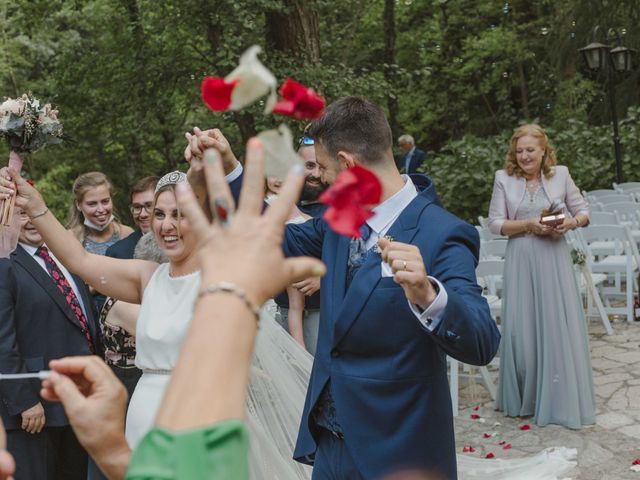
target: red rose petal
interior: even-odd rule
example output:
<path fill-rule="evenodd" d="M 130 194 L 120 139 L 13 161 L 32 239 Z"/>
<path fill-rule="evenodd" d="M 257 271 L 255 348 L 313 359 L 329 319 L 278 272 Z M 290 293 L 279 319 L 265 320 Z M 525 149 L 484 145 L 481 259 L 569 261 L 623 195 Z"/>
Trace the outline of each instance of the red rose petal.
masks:
<path fill-rule="evenodd" d="M 488 433 L 483 433 L 483 438 L 488 439 L 486 438 L 491 438 L 491 435 Z"/>
<path fill-rule="evenodd" d="M 485 458 L 490 459 L 495 457 L 494 453 L 492 452 L 490 452 L 486 454 Z"/>
<path fill-rule="evenodd" d="M 476 414 L 471 414 L 470 417 L 475 420 L 480 418 L 480 415 Z"/>
<path fill-rule="evenodd" d="M 519 427 L 521 431 L 522 430 L 530 430 L 531 428 L 532 427 L 528 424 L 524 424 Z"/>
<path fill-rule="evenodd" d="M 325 101 L 323 97 L 317 95 L 315 91 L 290 78 L 285 81 L 280 90 L 280 94 L 282 98 L 274 107 L 273 113 L 292 117 L 298 119 L 312 120 L 318 118 L 324 113 Z"/>
<path fill-rule="evenodd" d="M 632 465 L 640 465 L 640 458 L 638 458 L 636 459 L 632 462 Z"/>
<path fill-rule="evenodd" d="M 474 412 L 475 411 L 478 411 L 480 407 L 478 406 L 477 406 L 473 407 Z"/>
<path fill-rule="evenodd" d="M 203 79 L 201 86 L 201 92 L 202 98 L 207 107 L 214 111 L 226 111 L 231 104 L 231 97 L 233 90 L 239 81 L 238 79 L 227 83 L 222 77 L 212 77 L 208 76 Z"/>
<path fill-rule="evenodd" d="M 474 447 L 469 446 L 471 447 L 469 447 L 469 452 L 474 453 L 472 452 L 476 452 L 475 451 Z"/>
<path fill-rule="evenodd" d="M 504 451 L 505 450 L 511 449 L 512 448 L 512 444 L 510 443 L 503 446 Z"/>
<path fill-rule="evenodd" d="M 465 446 L 463 448 L 463 453 L 465 453 L 469 452 L 469 447 Z"/>
<path fill-rule="evenodd" d="M 503 445 L 507 442 L 503 440 L 499 442 L 499 445 Z"/>
<path fill-rule="evenodd" d="M 333 230 L 340 234 L 356 238 L 361 237 L 360 228 L 373 214 L 367 207 L 379 203 L 382 193 L 382 187 L 377 177 L 374 173 L 363 167 L 356 165 L 339 173 L 332 186 L 321 195 L 319 200 L 329 206 L 323 216 Z"/>

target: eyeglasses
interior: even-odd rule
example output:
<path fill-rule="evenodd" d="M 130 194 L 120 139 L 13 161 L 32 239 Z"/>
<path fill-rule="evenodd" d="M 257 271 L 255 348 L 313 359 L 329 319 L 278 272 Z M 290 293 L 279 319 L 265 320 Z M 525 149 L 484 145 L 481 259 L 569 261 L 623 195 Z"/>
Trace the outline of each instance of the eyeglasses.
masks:
<path fill-rule="evenodd" d="M 153 206 L 153 202 L 147 202 L 143 204 L 141 204 L 135 203 L 130 205 L 130 209 L 133 214 L 140 214 L 143 208 L 147 213 L 151 213 L 152 208 Z"/>
<path fill-rule="evenodd" d="M 299 140 L 298 148 L 302 147 L 303 146 L 312 146 L 316 143 L 315 142 L 313 138 L 305 135 L 306 136 L 302 136 Z"/>

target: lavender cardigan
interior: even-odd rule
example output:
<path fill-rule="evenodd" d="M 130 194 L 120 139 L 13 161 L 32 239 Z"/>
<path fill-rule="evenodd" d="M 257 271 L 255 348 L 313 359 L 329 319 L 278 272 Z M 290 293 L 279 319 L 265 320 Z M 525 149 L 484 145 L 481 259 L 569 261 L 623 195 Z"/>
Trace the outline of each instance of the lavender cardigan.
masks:
<path fill-rule="evenodd" d="M 506 170 L 498 170 L 495 175 L 493 191 L 489 211 L 489 230 L 495 234 L 501 234 L 502 226 L 506 220 L 514 219 L 517 209 L 525 195 L 526 187 L 526 180 L 522 177 L 507 174 Z M 548 179 L 543 175 L 542 182 L 544 190 L 551 201 L 558 199 L 564 202 L 572 216 L 579 214 L 589 216 L 588 204 L 573 181 L 566 166 L 554 166 L 555 175 Z"/>

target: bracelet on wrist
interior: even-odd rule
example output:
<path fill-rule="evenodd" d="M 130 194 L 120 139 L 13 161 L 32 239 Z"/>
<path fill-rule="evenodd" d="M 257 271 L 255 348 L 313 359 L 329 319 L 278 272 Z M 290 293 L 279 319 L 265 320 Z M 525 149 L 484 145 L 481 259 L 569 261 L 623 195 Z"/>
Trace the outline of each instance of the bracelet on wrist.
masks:
<path fill-rule="evenodd" d="M 45 210 L 40 213 L 36 214 L 37 215 L 30 216 L 30 220 L 34 220 L 35 219 L 43 216 L 49 211 L 48 207 L 45 207 Z"/>
<path fill-rule="evenodd" d="M 209 284 L 202 290 L 198 294 L 197 298 L 198 300 L 204 296 L 217 293 L 227 293 L 235 296 L 244 302 L 256 319 L 256 323 L 259 324 L 260 314 L 260 308 L 251 301 L 247 296 L 244 290 L 229 282 L 222 281 L 216 284 Z"/>

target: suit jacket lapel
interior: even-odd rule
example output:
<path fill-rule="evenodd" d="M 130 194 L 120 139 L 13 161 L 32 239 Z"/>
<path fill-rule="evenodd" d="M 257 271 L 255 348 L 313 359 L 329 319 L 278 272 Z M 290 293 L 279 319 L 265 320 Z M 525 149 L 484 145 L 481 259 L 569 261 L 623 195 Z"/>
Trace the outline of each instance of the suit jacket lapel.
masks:
<path fill-rule="evenodd" d="M 73 274 L 72 275 L 73 279 L 77 287 L 81 298 L 79 299 L 83 306 L 86 313 L 86 319 L 94 344 L 97 344 L 98 334 L 97 330 L 96 317 L 94 314 L 94 310 L 93 299 L 89 295 L 83 279 Z M 99 311 L 95 313 L 99 315 Z"/>
<path fill-rule="evenodd" d="M 79 321 L 63 296 L 45 270 L 19 245 L 13 253 L 16 260 L 34 279 L 54 301 L 64 313 L 67 318 L 77 327 L 81 328 Z"/>
<path fill-rule="evenodd" d="M 359 315 L 366 302 L 381 279 L 381 256 L 374 252 L 370 252 L 366 260 L 355 275 L 340 307 L 336 310 L 333 345 L 337 345 Z M 433 200 L 418 195 L 403 211 L 386 234 L 396 241 L 410 244 L 418 230 L 418 223 L 422 212 Z M 346 271 L 346 256 L 345 258 L 342 280 L 342 285 L 345 285 Z M 348 252 L 349 239 L 346 239 L 347 251 Z"/>

